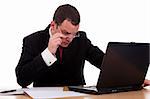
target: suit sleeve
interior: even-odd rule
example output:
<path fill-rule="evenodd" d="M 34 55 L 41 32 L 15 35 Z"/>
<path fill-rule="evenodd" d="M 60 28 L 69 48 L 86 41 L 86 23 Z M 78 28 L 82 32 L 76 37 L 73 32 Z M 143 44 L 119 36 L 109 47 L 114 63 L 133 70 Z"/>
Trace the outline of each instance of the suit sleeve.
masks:
<path fill-rule="evenodd" d="M 91 45 L 91 42 L 88 38 L 87 40 L 87 45 L 86 58 L 87 62 L 88 61 L 93 65 L 100 69 L 101 69 L 101 66 L 104 55 L 104 52 L 98 48 L 98 47 L 93 45 L 92 43 Z"/>
<path fill-rule="evenodd" d="M 34 41 L 24 39 L 23 42 L 23 46 L 21 56 L 18 64 L 15 70 L 16 72 L 17 81 L 20 86 L 25 87 L 32 83 L 32 82 L 38 78 L 35 77 L 39 77 L 37 76 L 41 74 L 39 73 L 43 73 L 41 72 L 43 71 L 48 68 L 48 67 L 44 61 L 40 53 L 38 55 L 36 51 L 37 51 L 37 46 L 34 42 Z"/>

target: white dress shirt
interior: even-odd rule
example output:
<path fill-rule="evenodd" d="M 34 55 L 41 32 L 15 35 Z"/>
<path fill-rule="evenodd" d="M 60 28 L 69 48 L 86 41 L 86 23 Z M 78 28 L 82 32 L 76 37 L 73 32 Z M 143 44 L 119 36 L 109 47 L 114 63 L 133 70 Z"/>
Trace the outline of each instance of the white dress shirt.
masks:
<path fill-rule="evenodd" d="M 47 66 L 51 66 L 57 59 L 48 49 L 48 46 L 41 54 L 43 59 L 47 65 Z M 50 38 L 52 35 L 50 29 L 49 30 Z"/>

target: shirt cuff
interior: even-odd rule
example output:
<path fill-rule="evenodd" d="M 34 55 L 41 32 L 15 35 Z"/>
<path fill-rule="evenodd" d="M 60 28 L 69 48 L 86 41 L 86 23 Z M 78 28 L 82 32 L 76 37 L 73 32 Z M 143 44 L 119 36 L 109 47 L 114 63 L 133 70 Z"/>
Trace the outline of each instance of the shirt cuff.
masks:
<path fill-rule="evenodd" d="M 41 55 L 43 59 L 47 65 L 47 66 L 51 66 L 57 59 L 48 49 L 47 47 L 41 54 Z"/>

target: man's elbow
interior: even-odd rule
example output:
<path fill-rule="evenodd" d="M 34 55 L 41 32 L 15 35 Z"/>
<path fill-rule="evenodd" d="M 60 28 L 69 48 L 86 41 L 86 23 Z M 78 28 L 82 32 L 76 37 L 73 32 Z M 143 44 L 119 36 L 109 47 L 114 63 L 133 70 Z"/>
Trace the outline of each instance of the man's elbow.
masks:
<path fill-rule="evenodd" d="M 15 69 L 16 74 L 17 82 L 22 88 L 24 88 L 31 84 L 32 82 L 31 81 L 26 79 L 26 77 L 24 77 L 23 73 L 18 70 L 18 68 Z"/>

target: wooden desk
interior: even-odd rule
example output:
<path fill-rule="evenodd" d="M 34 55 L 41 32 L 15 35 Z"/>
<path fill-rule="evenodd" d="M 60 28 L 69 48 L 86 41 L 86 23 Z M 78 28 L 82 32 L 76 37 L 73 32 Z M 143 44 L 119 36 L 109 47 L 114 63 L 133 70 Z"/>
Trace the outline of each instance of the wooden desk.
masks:
<path fill-rule="evenodd" d="M 118 93 L 109 94 L 97 95 L 90 95 L 79 97 L 74 97 L 60 98 L 63 99 L 71 99 L 69 98 L 74 99 L 150 99 L 150 90 L 144 89 L 143 90 L 137 91 L 124 92 Z M 32 98 L 26 95 L 12 95 L 8 96 L 0 96 L 0 99 L 32 99 Z"/>

